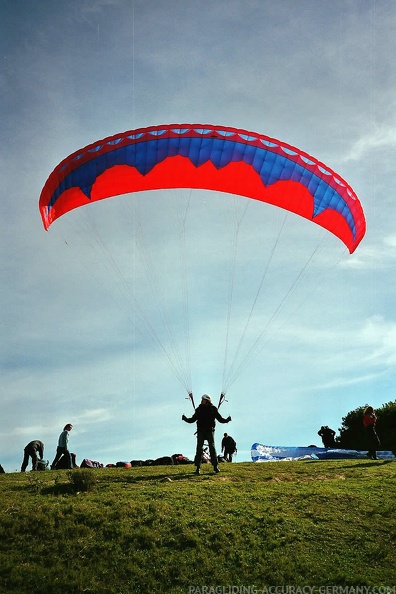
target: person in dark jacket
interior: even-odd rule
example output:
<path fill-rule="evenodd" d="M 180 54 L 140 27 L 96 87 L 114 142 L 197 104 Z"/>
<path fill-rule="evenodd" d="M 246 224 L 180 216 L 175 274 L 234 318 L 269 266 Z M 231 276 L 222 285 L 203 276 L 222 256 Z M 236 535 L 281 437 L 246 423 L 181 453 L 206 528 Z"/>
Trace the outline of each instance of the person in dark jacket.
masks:
<path fill-rule="evenodd" d="M 197 423 L 197 440 L 196 453 L 194 461 L 196 468 L 196 474 L 200 474 L 200 468 L 202 459 L 203 445 L 205 440 L 208 442 L 211 462 L 216 473 L 220 472 L 218 466 L 218 459 L 214 441 L 215 425 L 216 420 L 222 423 L 227 423 L 231 421 L 231 417 L 223 418 L 218 411 L 217 407 L 214 406 L 209 395 L 204 394 L 201 400 L 201 404 L 197 407 L 193 416 L 188 419 L 183 413 L 182 420 L 188 423 Z"/>
<path fill-rule="evenodd" d="M 37 471 L 38 461 L 43 458 L 44 452 L 44 445 L 42 441 L 38 440 L 32 440 L 24 449 L 24 456 L 23 461 L 21 467 L 21 472 L 25 472 L 29 462 L 29 456 L 32 460 L 32 471 Z"/>
<path fill-rule="evenodd" d="M 225 432 L 222 441 L 222 452 L 224 452 L 224 456 L 226 461 L 228 462 L 232 462 L 232 460 L 233 454 L 237 452 L 236 442 L 235 441 L 231 436 L 226 433 Z"/>
<path fill-rule="evenodd" d="M 374 410 L 372 406 L 368 406 L 364 411 L 363 421 L 363 425 L 366 432 L 369 450 L 366 456 L 374 460 L 377 460 L 377 451 L 380 446 L 380 441 L 378 436 L 376 432 L 376 427 L 377 417 Z"/>
<path fill-rule="evenodd" d="M 327 426 L 321 426 L 320 430 L 318 431 L 318 435 L 322 438 L 323 446 L 326 448 L 333 448 L 336 446 L 335 441 L 335 436 L 336 432 Z"/>

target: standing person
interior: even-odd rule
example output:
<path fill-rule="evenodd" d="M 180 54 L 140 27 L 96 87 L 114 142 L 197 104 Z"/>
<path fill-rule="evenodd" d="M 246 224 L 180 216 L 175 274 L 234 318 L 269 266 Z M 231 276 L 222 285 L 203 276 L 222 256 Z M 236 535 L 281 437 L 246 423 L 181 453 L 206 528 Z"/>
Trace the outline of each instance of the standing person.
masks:
<path fill-rule="evenodd" d="M 365 429 L 368 441 L 369 449 L 367 456 L 374 460 L 378 460 L 376 453 L 380 445 L 380 441 L 376 432 L 376 426 L 377 418 L 374 411 L 373 406 L 369 406 L 364 410 L 363 423 Z"/>
<path fill-rule="evenodd" d="M 322 438 L 323 446 L 326 448 L 334 448 L 336 444 L 335 443 L 335 431 L 330 428 L 327 426 L 322 426 L 318 432 L 318 435 Z"/>
<path fill-rule="evenodd" d="M 25 472 L 29 461 L 30 456 L 32 460 L 32 470 L 37 471 L 38 461 L 43 458 L 44 452 L 44 445 L 42 441 L 38 440 L 35 440 L 28 443 L 24 449 L 24 456 L 23 461 L 21 467 L 21 472 Z"/>
<path fill-rule="evenodd" d="M 194 414 L 191 418 L 187 418 L 183 413 L 182 420 L 188 423 L 197 423 L 197 440 L 196 453 L 194 461 L 196 468 L 196 474 L 200 474 L 200 469 L 202 458 L 203 445 L 205 440 L 208 442 L 210 454 L 211 462 L 216 473 L 220 472 L 218 465 L 217 455 L 214 441 L 215 425 L 216 419 L 221 423 L 227 423 L 231 421 L 231 416 L 226 419 L 221 416 L 217 408 L 213 404 L 209 395 L 205 394 L 201 398 L 201 403 L 196 409 Z"/>
<path fill-rule="evenodd" d="M 69 469 L 73 468 L 72 461 L 70 453 L 68 449 L 69 433 L 72 430 L 73 426 L 72 424 L 66 424 L 62 432 L 59 437 L 56 455 L 51 465 L 51 469 L 55 469 L 58 461 L 64 455 L 67 461 L 67 468 Z"/>
<path fill-rule="evenodd" d="M 225 432 L 222 441 L 222 453 L 224 450 L 224 456 L 227 462 L 232 462 L 232 458 L 233 454 L 237 452 L 236 444 L 235 440 L 229 435 Z"/>

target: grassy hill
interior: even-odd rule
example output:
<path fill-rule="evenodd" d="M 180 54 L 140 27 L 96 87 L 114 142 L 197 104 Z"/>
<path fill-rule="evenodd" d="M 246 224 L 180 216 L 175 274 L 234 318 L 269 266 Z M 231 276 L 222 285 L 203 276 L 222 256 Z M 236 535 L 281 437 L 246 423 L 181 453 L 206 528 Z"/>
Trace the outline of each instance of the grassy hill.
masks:
<path fill-rule="evenodd" d="M 221 474 L 213 474 L 211 466 L 204 467 L 201 476 L 193 476 L 193 466 L 146 467 L 129 469 L 89 469 L 4 474 L 0 476 L 1 505 L 0 516 L 0 592 L 24 594 L 86 593 L 105 594 L 152 593 L 226 594 L 270 592 L 269 586 L 385 586 L 394 587 L 396 580 L 396 487 L 396 461 L 337 461 L 221 464 Z"/>

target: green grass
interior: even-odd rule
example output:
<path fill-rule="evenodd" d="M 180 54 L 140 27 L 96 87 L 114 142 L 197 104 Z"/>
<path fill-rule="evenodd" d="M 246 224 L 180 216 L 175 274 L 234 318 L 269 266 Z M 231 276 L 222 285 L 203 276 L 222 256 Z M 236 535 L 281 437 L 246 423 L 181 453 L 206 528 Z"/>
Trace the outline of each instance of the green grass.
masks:
<path fill-rule="evenodd" d="M 0 517 L 0 593 L 80 593 L 111 594 L 144 593 L 199 593 L 220 588 L 245 587 L 245 592 L 269 586 L 393 586 L 396 582 L 396 513 L 396 462 L 347 461 L 221 464 L 221 474 L 214 475 L 210 466 L 198 478 L 192 474 L 193 466 L 149 467 L 126 469 L 100 469 L 0 475 L 1 506 Z"/>

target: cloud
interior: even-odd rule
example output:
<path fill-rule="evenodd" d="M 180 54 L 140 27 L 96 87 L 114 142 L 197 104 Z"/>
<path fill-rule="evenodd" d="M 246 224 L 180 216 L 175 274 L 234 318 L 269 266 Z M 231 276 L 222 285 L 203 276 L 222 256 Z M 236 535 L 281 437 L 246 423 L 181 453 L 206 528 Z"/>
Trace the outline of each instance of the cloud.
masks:
<path fill-rule="evenodd" d="M 379 377 L 386 374 L 383 372 L 381 373 L 376 373 L 360 375 L 334 377 L 327 382 L 312 384 L 314 385 L 309 386 L 308 390 L 313 392 L 325 390 L 337 390 L 354 386 L 365 385 L 378 381 Z"/>
<path fill-rule="evenodd" d="M 364 159 L 368 159 L 373 157 L 373 153 L 388 151 L 396 146 L 396 126 L 387 124 L 373 127 L 375 128 L 369 133 L 361 137 L 353 144 L 348 153 L 344 156 L 344 161 L 360 161 Z M 389 158 L 385 153 L 384 157 L 385 163 Z"/>
<path fill-rule="evenodd" d="M 81 427 L 85 427 L 93 424 L 102 423 L 109 420 L 114 416 L 114 411 L 112 414 L 109 408 L 100 408 L 96 409 L 90 409 L 80 412 L 76 414 L 73 422 Z"/>
<path fill-rule="evenodd" d="M 364 345 L 368 351 L 368 355 L 364 362 L 366 364 L 370 362 L 381 367 L 393 368 L 396 364 L 396 322 L 386 318 L 381 315 L 375 315 L 367 320 L 359 332 L 359 342 Z"/>
<path fill-rule="evenodd" d="M 352 269 L 357 271 L 362 270 L 369 272 L 371 270 L 388 270 L 394 267 L 396 260 L 396 236 L 392 234 L 381 237 L 376 237 L 375 241 L 365 238 L 356 251 L 347 257 L 340 260 L 339 267 L 346 269 Z"/>

